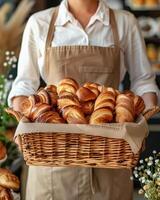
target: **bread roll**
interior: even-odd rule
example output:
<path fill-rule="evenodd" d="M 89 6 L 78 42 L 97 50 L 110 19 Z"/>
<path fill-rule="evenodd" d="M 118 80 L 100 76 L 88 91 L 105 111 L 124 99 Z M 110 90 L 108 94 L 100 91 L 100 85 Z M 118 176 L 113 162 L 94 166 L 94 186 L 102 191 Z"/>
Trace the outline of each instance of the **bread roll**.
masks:
<path fill-rule="evenodd" d="M 64 96 L 60 98 L 59 98 L 57 103 L 58 107 L 59 110 L 60 108 L 60 110 L 66 107 L 71 106 L 76 106 L 80 108 L 81 106 L 79 101 L 77 97 L 75 96 Z"/>
<path fill-rule="evenodd" d="M 68 92 L 74 94 L 76 94 L 77 89 L 73 86 L 69 84 L 61 84 L 59 85 L 58 85 L 57 89 L 58 95 L 63 92 Z"/>
<path fill-rule="evenodd" d="M 89 123 L 93 125 L 95 125 L 107 123 L 111 122 L 113 119 L 113 114 L 111 110 L 107 108 L 100 108 L 102 109 L 98 109 L 93 112 L 90 118 L 90 119 Z"/>
<path fill-rule="evenodd" d="M 14 175 L 11 173 L 11 171 L 4 169 L 1 168 L 0 171 L 0 184 L 1 186 L 9 189 L 18 190 L 20 186 L 20 182 L 18 178 Z"/>
<path fill-rule="evenodd" d="M 143 99 L 139 96 L 135 96 L 134 101 L 135 112 L 136 116 L 139 116 L 142 112 L 143 114 L 143 112 L 145 108 L 145 104 Z"/>
<path fill-rule="evenodd" d="M 13 195 L 12 195 L 10 190 L 5 188 L 1 186 L 0 187 L 0 200 L 14 200 L 13 197 Z"/>
<path fill-rule="evenodd" d="M 46 92 L 57 93 L 57 87 L 54 85 L 49 85 L 44 88 L 44 90 L 48 91 Z"/>
<path fill-rule="evenodd" d="M 80 108 L 76 106 L 67 106 L 69 107 L 65 107 L 62 111 L 63 118 L 69 123 L 67 124 L 87 124 L 87 121 L 84 115 L 84 114 Z"/>
<path fill-rule="evenodd" d="M 79 85 L 74 79 L 70 78 L 66 78 L 62 80 L 61 80 L 59 84 L 59 85 L 68 84 L 72 86 L 77 90 L 78 90 L 79 86 Z"/>
<path fill-rule="evenodd" d="M 91 115 L 94 109 L 94 101 L 89 101 L 87 102 L 81 102 L 82 110 L 85 115 Z"/>
<path fill-rule="evenodd" d="M 3 160 L 5 157 L 7 153 L 7 150 L 4 144 L 0 141 L 0 160 Z"/>
<path fill-rule="evenodd" d="M 124 94 L 121 94 L 117 96 L 116 103 L 116 109 L 115 107 L 116 115 L 116 122 L 119 123 L 130 122 L 134 122 L 135 112 L 133 98 L 130 97 Z"/>
<path fill-rule="evenodd" d="M 97 110 L 101 108 L 108 108 L 112 111 L 114 110 L 115 106 L 115 96 L 112 92 L 108 91 L 101 93 L 98 97 L 95 102 L 94 110 Z"/>
<path fill-rule="evenodd" d="M 97 97 L 97 95 L 89 89 L 85 87 L 82 87 L 78 89 L 76 93 L 78 97 L 79 101 L 83 102 L 92 101 L 96 99 Z"/>
<path fill-rule="evenodd" d="M 34 122 L 41 114 L 47 112 L 47 111 L 51 111 L 52 107 L 50 105 L 42 103 L 39 103 L 35 105 L 32 109 L 30 114 L 29 119 Z"/>
<path fill-rule="evenodd" d="M 45 123 L 55 123 L 53 124 L 65 123 L 65 120 L 61 117 L 60 117 L 59 113 L 51 111 L 47 111 L 49 112 L 42 113 L 36 120 L 36 122 Z"/>
<path fill-rule="evenodd" d="M 5 111 L 9 114 L 16 118 L 17 121 L 19 122 L 22 118 L 23 116 L 20 112 L 16 111 L 15 111 L 11 108 L 6 108 Z"/>
<path fill-rule="evenodd" d="M 50 97 L 47 91 L 43 89 L 43 90 L 40 91 L 36 94 L 38 95 L 40 99 L 40 103 L 50 104 Z"/>

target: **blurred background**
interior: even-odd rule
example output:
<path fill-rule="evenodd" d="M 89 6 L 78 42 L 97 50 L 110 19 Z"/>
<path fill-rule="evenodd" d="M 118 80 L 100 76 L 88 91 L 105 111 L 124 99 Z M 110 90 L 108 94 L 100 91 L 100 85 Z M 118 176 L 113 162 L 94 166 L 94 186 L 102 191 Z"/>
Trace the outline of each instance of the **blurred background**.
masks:
<path fill-rule="evenodd" d="M 27 169 L 23 161 L 22 157 L 13 141 L 14 132 L 16 128 L 16 124 L 15 120 L 8 116 L 4 111 L 7 106 L 7 96 L 11 87 L 12 83 L 16 76 L 18 58 L 20 49 L 22 36 L 26 21 L 30 15 L 36 12 L 50 7 L 59 5 L 60 1 L 61 0 L 0 0 L 0 143 L 1 141 L 7 146 L 7 157 L 4 162 L 0 162 L 0 166 L 8 168 L 12 170 L 21 180 L 21 188 L 19 192 L 21 195 L 21 199 L 24 199 L 25 188 L 25 184 Z M 146 43 L 146 49 L 148 57 L 150 61 L 156 77 L 156 83 L 160 89 L 160 0 L 106 0 L 109 6 L 115 9 L 123 9 L 127 10 L 131 12 L 135 15 L 137 19 Z M 149 121 L 150 134 L 146 142 L 146 150 L 142 153 L 142 158 L 151 155 L 153 150 L 160 151 L 160 115 L 157 115 Z M 124 89 L 129 89 L 130 85 L 129 75 L 127 73 L 123 82 L 120 86 Z M 135 188 L 139 188 L 139 183 L 135 180 Z M 138 195 L 135 199 L 141 199 Z M 20 198 L 18 195 L 16 199 Z"/>

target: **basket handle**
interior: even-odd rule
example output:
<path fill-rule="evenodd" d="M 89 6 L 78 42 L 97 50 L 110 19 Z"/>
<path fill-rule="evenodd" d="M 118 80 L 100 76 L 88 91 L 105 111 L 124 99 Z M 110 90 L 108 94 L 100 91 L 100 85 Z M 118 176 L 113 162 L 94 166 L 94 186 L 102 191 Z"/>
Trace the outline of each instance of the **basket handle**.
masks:
<path fill-rule="evenodd" d="M 148 120 L 155 115 L 160 112 L 160 107 L 159 106 L 155 106 L 153 107 L 148 109 L 143 112 L 143 115 L 146 120 Z"/>

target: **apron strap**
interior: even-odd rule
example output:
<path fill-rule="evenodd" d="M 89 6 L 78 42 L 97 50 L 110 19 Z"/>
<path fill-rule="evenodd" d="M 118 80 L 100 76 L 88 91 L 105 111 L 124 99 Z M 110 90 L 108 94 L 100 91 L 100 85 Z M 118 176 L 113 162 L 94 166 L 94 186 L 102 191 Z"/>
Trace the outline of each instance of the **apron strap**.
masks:
<path fill-rule="evenodd" d="M 55 28 L 55 23 L 58 15 L 59 7 L 60 6 L 56 7 L 53 11 L 53 13 L 52 18 L 50 23 L 47 37 L 46 44 L 46 51 L 48 47 L 51 47 L 51 44 L 54 36 Z"/>
<path fill-rule="evenodd" d="M 110 8 L 109 7 L 110 19 L 110 23 L 112 30 L 114 42 L 114 45 L 120 47 L 119 36 L 117 24 L 115 17 L 114 11 Z"/>
<path fill-rule="evenodd" d="M 51 44 L 54 36 L 55 26 L 56 19 L 58 15 L 59 7 L 59 6 L 54 9 L 52 18 L 50 24 L 48 33 L 46 43 L 46 51 L 48 47 L 51 47 Z M 115 47 L 116 46 L 120 46 L 119 41 L 119 37 L 117 23 L 115 17 L 115 15 L 113 10 L 109 8 L 110 18 L 110 22 L 112 30 L 114 42 Z"/>

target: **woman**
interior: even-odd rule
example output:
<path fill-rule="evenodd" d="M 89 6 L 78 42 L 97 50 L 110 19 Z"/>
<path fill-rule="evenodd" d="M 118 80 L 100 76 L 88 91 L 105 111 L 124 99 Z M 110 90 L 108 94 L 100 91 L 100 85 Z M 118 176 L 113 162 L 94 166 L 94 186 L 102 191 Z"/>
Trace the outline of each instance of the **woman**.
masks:
<path fill-rule="evenodd" d="M 125 71 L 128 70 L 131 76 L 132 90 L 143 97 L 147 107 L 150 107 L 157 104 L 157 98 L 156 94 L 157 88 L 154 81 L 154 77 L 151 71 L 145 52 L 144 42 L 142 38 L 135 18 L 127 12 L 123 11 L 114 11 L 108 8 L 102 0 L 63 0 L 59 8 L 46 10 L 33 15 L 29 20 L 26 27 L 23 38 L 22 47 L 19 59 L 18 75 L 14 83 L 9 98 L 9 103 L 15 110 L 21 110 L 21 102 L 29 95 L 35 93 L 39 86 L 40 82 L 40 74 L 47 84 L 56 84 L 63 78 L 67 76 L 75 78 L 81 84 L 87 81 L 93 81 L 102 84 L 118 88 L 120 81 L 123 79 Z M 132 183 L 130 180 L 130 172 L 126 170 L 98 169 L 80 168 L 64 168 L 30 167 L 29 170 L 27 192 L 26 200 L 72 200 L 76 199 L 83 200 L 132 200 Z"/>

